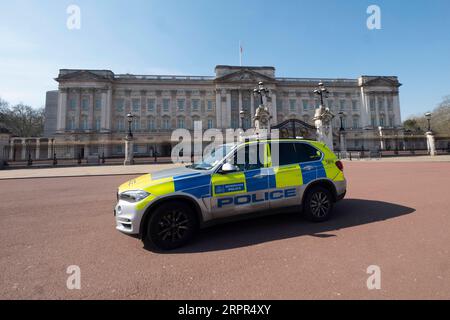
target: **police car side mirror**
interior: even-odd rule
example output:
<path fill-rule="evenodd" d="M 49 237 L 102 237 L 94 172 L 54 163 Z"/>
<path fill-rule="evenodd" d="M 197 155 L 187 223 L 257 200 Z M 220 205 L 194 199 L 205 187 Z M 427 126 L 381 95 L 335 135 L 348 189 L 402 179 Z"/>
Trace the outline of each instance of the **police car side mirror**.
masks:
<path fill-rule="evenodd" d="M 238 170 L 238 168 L 236 166 L 229 163 L 226 163 L 222 165 L 221 169 L 221 173 L 225 173 L 224 174 L 228 173 L 237 172 Z"/>

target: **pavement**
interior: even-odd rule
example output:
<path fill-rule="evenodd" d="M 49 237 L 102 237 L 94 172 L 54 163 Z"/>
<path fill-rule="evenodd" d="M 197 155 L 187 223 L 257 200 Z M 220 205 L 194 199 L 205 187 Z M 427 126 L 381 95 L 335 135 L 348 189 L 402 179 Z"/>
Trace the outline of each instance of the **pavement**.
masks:
<path fill-rule="evenodd" d="M 47 178 L 52 177 L 72 177 L 95 176 L 124 175 L 149 173 L 178 166 L 182 166 L 182 164 L 165 163 L 159 163 L 157 164 L 137 164 L 132 166 L 114 165 L 87 166 L 61 167 L 39 168 L 12 169 L 0 170 L 0 180 L 11 179 Z M 443 162 L 450 162 L 450 155 L 440 155 L 435 157 L 425 156 L 410 156 L 363 159 L 359 160 L 343 160 L 347 162 L 356 162 L 360 161 L 365 162 Z"/>
<path fill-rule="evenodd" d="M 202 230 L 192 243 L 183 248 L 167 253 L 157 253 L 144 249 L 140 240 L 115 231 L 113 212 L 116 188 L 119 184 L 135 176 L 89 176 L 83 177 L 12 179 L 0 181 L 0 226 L 0 299 L 450 299 L 450 199 L 448 189 L 450 178 L 450 162 L 382 162 L 354 161 L 345 163 L 345 171 L 349 184 L 347 198 L 336 205 L 333 218 L 328 222 L 317 224 L 306 222 L 295 214 L 283 214 L 222 225 Z M 81 273 L 81 290 L 68 290 L 66 284 L 68 279 L 67 268 L 72 265 L 80 266 Z M 372 265 L 380 266 L 381 273 L 381 290 L 368 290 L 366 283 L 369 276 L 366 269 Z"/>
<path fill-rule="evenodd" d="M 181 164 L 174 164 L 171 163 L 167 164 L 141 164 L 129 166 L 118 165 L 104 166 L 88 166 L 66 167 L 42 168 L 16 169 L 0 170 L 0 180 L 11 179 L 47 178 L 54 177 L 72 177 L 95 176 L 110 176 L 119 175 L 142 174 L 149 173 L 157 171 L 181 166 Z"/>

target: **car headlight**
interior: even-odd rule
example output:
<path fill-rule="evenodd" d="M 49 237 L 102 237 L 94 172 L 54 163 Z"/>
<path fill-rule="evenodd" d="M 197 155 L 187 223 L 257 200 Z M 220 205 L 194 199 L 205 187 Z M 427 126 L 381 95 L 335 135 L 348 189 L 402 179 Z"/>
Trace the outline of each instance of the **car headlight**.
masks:
<path fill-rule="evenodd" d="M 151 194 L 147 192 L 142 190 L 129 190 L 131 191 L 126 191 L 119 194 L 119 198 L 122 200 L 130 202 L 138 202 L 144 199 L 150 195 Z"/>

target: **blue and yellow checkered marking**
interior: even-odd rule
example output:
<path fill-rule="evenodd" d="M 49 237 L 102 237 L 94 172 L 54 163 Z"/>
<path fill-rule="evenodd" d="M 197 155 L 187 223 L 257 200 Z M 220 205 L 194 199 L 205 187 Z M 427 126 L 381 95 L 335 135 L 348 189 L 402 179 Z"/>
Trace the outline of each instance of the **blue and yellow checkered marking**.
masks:
<path fill-rule="evenodd" d="M 199 173 L 195 173 L 193 174 L 174 176 L 173 180 L 175 191 L 181 191 L 192 195 L 197 198 L 201 198 L 210 197 L 210 191 L 211 175 L 206 175 Z"/>

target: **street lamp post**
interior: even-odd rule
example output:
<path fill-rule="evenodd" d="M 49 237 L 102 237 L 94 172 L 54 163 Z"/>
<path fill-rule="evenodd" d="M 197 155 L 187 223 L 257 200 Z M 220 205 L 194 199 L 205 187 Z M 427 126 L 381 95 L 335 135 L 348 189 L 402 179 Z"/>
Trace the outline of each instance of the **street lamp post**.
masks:
<path fill-rule="evenodd" d="M 134 165 L 133 141 L 132 124 L 134 116 L 130 113 L 125 117 L 127 117 L 128 125 L 128 132 L 125 138 L 125 156 L 124 165 Z"/>
<path fill-rule="evenodd" d="M 432 114 L 430 112 L 426 112 L 428 113 L 425 113 L 425 117 L 427 120 L 428 124 L 428 128 L 426 133 L 427 145 L 428 152 L 430 156 L 434 156 L 436 155 L 435 140 L 434 135 L 431 128 L 431 118 Z"/>
<path fill-rule="evenodd" d="M 325 87 L 323 83 L 321 82 L 320 81 L 318 85 L 319 87 L 319 88 L 315 90 L 314 89 L 314 93 L 320 96 L 320 103 L 323 107 L 324 103 L 324 97 L 327 97 L 327 95 L 329 92 Z"/>
<path fill-rule="evenodd" d="M 340 111 L 338 114 L 340 119 L 340 127 L 339 131 L 340 143 L 340 150 L 341 158 L 345 158 L 346 156 L 347 151 L 345 137 L 345 130 L 343 120 L 345 115 L 344 112 Z"/>
<path fill-rule="evenodd" d="M 263 82 L 260 81 L 258 84 L 258 87 L 253 90 L 255 96 L 258 95 L 259 95 L 260 101 L 260 105 L 262 105 L 264 104 L 263 97 L 268 97 L 266 96 L 270 93 L 269 89 L 265 88 Z"/>
<path fill-rule="evenodd" d="M 427 131 L 430 132 L 431 132 L 431 118 L 432 114 L 430 112 L 426 112 L 428 113 L 425 113 L 425 118 L 427 119 L 428 125 Z"/>

